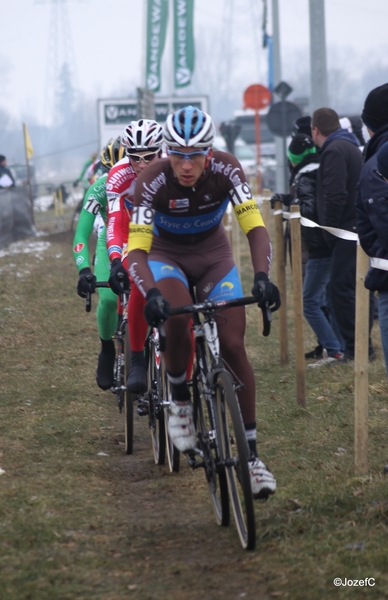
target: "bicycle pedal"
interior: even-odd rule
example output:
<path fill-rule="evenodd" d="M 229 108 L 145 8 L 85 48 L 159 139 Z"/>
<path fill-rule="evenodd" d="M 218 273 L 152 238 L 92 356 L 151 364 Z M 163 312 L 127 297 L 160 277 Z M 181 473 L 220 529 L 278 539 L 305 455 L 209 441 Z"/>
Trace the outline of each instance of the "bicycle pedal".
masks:
<path fill-rule="evenodd" d="M 148 406 L 142 405 L 140 404 L 137 409 L 137 414 L 140 416 L 146 416 L 149 414 L 149 410 Z"/>

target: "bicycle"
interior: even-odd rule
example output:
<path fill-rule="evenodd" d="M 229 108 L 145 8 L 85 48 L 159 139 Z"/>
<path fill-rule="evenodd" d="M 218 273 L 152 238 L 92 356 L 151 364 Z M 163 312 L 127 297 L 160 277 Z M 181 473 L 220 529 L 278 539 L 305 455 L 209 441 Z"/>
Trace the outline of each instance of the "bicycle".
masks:
<path fill-rule="evenodd" d="M 217 325 L 214 317 L 218 312 L 227 308 L 257 303 L 254 297 L 245 297 L 228 301 L 207 301 L 196 303 L 193 289 L 191 289 L 194 304 L 170 309 L 170 316 L 185 314 L 192 314 L 195 340 L 195 355 L 196 361 L 192 380 L 194 413 L 194 418 L 197 435 L 197 444 L 194 450 L 186 452 L 189 466 L 193 469 L 204 468 L 217 525 L 230 525 L 230 502 L 232 507 L 237 530 L 242 547 L 248 550 L 254 549 L 256 537 L 253 501 L 248 464 L 249 450 L 236 391 L 243 384 L 234 378 L 223 362 L 220 351 Z M 263 336 L 269 336 L 272 313 L 267 305 L 263 309 Z"/>
<path fill-rule="evenodd" d="M 143 394 L 135 394 L 128 391 L 126 387 L 126 383 L 131 363 L 130 340 L 128 326 L 128 307 L 129 291 L 124 291 L 120 298 L 122 310 L 114 337 L 116 341 L 116 356 L 114 370 L 114 383 L 111 390 L 116 396 L 120 413 L 124 406 L 125 422 L 125 448 L 126 454 L 133 454 L 134 403 L 137 399 L 138 405 L 137 412 L 138 416 L 148 416 L 149 427 L 151 434 L 152 446 L 155 464 L 163 465 L 167 456 L 168 465 L 171 472 L 179 472 L 180 458 L 179 452 L 173 445 L 167 431 L 167 413 L 169 404 L 170 388 L 161 354 L 159 332 L 157 328 L 150 328 L 145 343 L 145 357 L 147 368 L 147 391 Z M 86 296 L 86 311 L 91 312 L 91 293 Z M 109 282 L 97 282 L 95 287 L 109 287 Z"/>
<path fill-rule="evenodd" d="M 140 416 L 148 416 L 149 427 L 151 434 L 152 446 L 155 464 L 161 465 L 165 464 L 166 456 L 170 472 L 178 472 L 180 465 L 180 454 L 173 444 L 167 431 L 168 411 L 171 395 L 170 388 L 164 363 L 161 353 L 163 349 L 163 328 L 161 328 L 162 335 L 159 334 L 158 328 L 150 328 L 145 345 L 145 357 L 147 369 L 147 392 L 138 398 L 138 409 L 137 411 Z"/>
<path fill-rule="evenodd" d="M 128 317 L 127 313 L 130 290 L 123 290 L 123 293 L 119 296 L 120 308 L 118 322 L 114 337 L 116 344 L 116 354 L 114 368 L 114 382 L 111 390 L 116 396 L 118 407 L 121 414 L 124 407 L 125 426 L 125 452 L 129 455 L 133 453 L 134 408 L 134 394 L 128 391 L 126 387 L 126 382 L 131 363 L 131 356 L 128 325 Z M 90 313 L 91 307 L 91 293 L 86 294 L 86 311 Z M 110 287 L 108 282 L 96 282 L 96 287 Z"/>

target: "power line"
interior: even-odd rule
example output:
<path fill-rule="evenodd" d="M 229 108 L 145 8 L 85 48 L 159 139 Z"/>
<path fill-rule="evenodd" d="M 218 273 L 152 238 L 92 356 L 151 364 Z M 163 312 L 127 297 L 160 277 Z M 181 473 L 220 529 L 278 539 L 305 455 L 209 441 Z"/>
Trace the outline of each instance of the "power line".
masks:
<path fill-rule="evenodd" d="M 68 148 L 64 149 L 48 154 L 35 157 L 34 156 L 34 161 L 37 160 L 44 158 L 71 151 L 72 150 L 84 147 L 93 145 L 98 144 L 98 140 L 93 141 L 89 142 L 82 144 Z"/>

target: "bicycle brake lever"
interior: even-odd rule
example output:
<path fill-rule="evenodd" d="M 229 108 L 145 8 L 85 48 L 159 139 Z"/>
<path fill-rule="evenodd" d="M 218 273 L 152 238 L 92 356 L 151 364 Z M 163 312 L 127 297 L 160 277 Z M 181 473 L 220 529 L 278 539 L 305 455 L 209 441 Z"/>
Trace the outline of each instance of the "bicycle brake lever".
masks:
<path fill-rule="evenodd" d="M 86 294 L 86 304 L 85 308 L 86 312 L 90 312 L 91 310 L 92 301 L 91 298 L 91 294 L 92 293 L 88 292 Z"/>
<path fill-rule="evenodd" d="M 86 295 L 86 304 L 85 308 L 86 312 L 90 312 L 91 310 L 92 303 L 91 296 L 91 292 L 87 292 Z M 90 274 L 86 276 L 87 281 L 91 282 L 93 278 L 92 277 Z"/>
<path fill-rule="evenodd" d="M 268 302 L 266 302 L 264 306 L 262 308 L 263 324 L 263 328 L 262 335 L 266 337 L 269 336 L 271 328 L 272 316 L 272 312 L 269 306 Z"/>
<path fill-rule="evenodd" d="M 164 324 L 164 322 L 162 322 L 158 324 L 159 339 L 159 351 L 164 352 L 166 348 L 166 334 Z"/>

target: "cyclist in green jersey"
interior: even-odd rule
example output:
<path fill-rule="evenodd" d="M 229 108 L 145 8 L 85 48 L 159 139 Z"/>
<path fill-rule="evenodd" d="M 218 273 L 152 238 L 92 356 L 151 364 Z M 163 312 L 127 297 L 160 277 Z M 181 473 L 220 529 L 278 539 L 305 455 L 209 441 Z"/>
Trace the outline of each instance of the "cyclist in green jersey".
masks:
<path fill-rule="evenodd" d="M 98 154 L 93 152 L 90 157 L 85 162 L 83 166 L 80 174 L 78 178 L 74 182 L 72 186 L 77 187 L 80 182 L 83 182 L 84 187 L 86 191 L 92 183 L 90 180 L 90 170 L 92 166 L 96 161 Z"/>
<path fill-rule="evenodd" d="M 92 184 L 86 193 L 76 230 L 73 243 L 73 256 L 79 272 L 77 291 L 81 297 L 86 297 L 87 292 L 94 293 L 96 281 L 108 281 L 110 274 L 110 264 L 106 244 L 107 205 L 106 185 L 109 169 L 125 155 L 119 136 L 115 141 L 111 140 L 101 152 L 101 162 L 105 169 L 105 173 Z M 96 378 L 98 386 L 105 391 L 113 385 L 113 372 L 115 356 L 113 337 L 117 324 L 117 295 L 109 288 L 98 288 L 99 298 L 97 309 L 97 324 L 101 342 L 101 349 L 98 359 Z M 92 232 L 97 214 L 102 217 L 103 225 L 99 230 L 94 263 L 94 275 L 90 266 L 88 241 Z"/>

